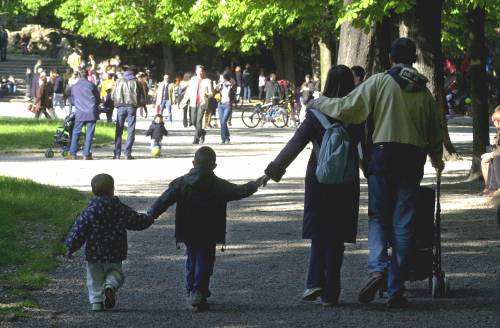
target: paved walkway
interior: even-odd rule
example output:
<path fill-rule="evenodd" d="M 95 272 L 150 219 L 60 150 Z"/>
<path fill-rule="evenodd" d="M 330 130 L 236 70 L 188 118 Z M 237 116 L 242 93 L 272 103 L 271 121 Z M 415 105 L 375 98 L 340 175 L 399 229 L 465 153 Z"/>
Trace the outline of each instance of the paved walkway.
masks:
<path fill-rule="evenodd" d="M 494 221 L 495 211 L 487 207 L 478 195 L 482 184 L 461 182 L 470 165 L 470 158 L 447 165 L 443 190 L 443 220 L 444 268 L 453 286 L 449 299 L 430 299 L 425 282 L 410 283 L 410 299 L 414 307 L 403 311 L 386 311 L 383 298 L 369 305 L 357 304 L 357 294 L 366 276 L 367 240 L 367 203 L 366 182 L 362 181 L 361 212 L 357 244 L 347 246 L 343 272 L 342 304 L 334 308 L 324 308 L 317 304 L 306 304 L 299 299 L 304 288 L 309 244 L 301 238 L 303 178 L 310 149 L 306 149 L 290 167 L 281 183 L 272 183 L 248 199 L 231 203 L 228 209 L 228 247 L 225 253 L 218 251 L 212 287 L 211 311 L 198 314 L 187 307 L 184 298 L 184 251 L 176 249 L 173 237 L 173 208 L 169 211 L 147 231 L 129 233 L 129 258 L 125 264 L 126 282 L 119 295 L 116 311 L 96 314 L 90 312 L 86 297 L 84 260 L 81 251 L 72 262 L 64 262 L 53 275 L 54 281 L 44 290 L 37 293 L 41 309 L 30 312 L 30 317 L 12 325 L 18 327 L 328 327 L 500 327 L 500 243 Z M 65 161 L 59 158 L 48 160 L 41 154 L 23 155 L 0 155 L 0 171 L 4 175 L 30 178 L 39 182 L 72 187 L 88 192 L 91 177 L 104 171 L 115 176 L 117 193 L 124 202 L 140 210 L 146 210 L 172 179 L 188 171 L 196 147 L 191 145 L 193 131 L 184 129 L 177 120 L 169 129 L 172 135 L 165 139 L 162 159 L 153 159 L 148 156 L 148 140 L 138 132 L 134 161 L 111 160 L 111 148 L 94 149 L 95 161 Z M 233 120 L 231 145 L 219 145 L 218 130 L 210 130 L 206 142 L 216 150 L 218 157 L 217 175 L 238 182 L 257 178 L 294 132 L 289 129 L 277 129 L 273 127 L 258 129 L 244 129 L 236 116 Z M 470 127 L 454 126 L 452 137 L 461 149 L 467 150 L 471 140 Z M 434 179 L 432 168 L 426 167 L 425 183 L 432 183 Z M 149 122 L 140 121 L 137 128 L 144 130 Z"/>

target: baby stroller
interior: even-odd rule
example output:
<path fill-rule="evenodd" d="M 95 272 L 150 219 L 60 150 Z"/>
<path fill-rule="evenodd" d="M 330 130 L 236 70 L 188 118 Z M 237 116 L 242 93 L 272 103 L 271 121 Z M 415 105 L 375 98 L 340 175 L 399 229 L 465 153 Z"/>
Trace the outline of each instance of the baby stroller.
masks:
<path fill-rule="evenodd" d="M 54 141 L 51 147 L 48 148 L 45 152 L 45 158 L 52 158 L 54 155 L 54 149 L 59 147 L 61 156 L 66 157 L 68 154 L 72 134 L 75 123 L 75 114 L 71 113 L 64 119 L 63 126 L 58 127 L 54 135 Z"/>
<path fill-rule="evenodd" d="M 441 220 L 440 191 L 441 177 L 439 172 L 435 188 L 420 186 L 419 196 L 417 202 L 417 209 L 415 215 L 415 244 L 410 257 L 410 267 L 408 280 L 413 281 L 428 280 L 430 293 L 435 298 L 444 297 L 449 293 L 450 287 L 449 282 L 442 270 L 441 237 Z"/>

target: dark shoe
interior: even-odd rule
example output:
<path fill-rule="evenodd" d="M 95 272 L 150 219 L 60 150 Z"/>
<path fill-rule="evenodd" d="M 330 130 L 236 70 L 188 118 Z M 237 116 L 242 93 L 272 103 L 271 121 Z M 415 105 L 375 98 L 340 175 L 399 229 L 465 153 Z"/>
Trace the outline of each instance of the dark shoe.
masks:
<path fill-rule="evenodd" d="M 393 296 L 395 297 L 389 299 L 386 304 L 387 306 L 387 308 L 394 309 L 402 309 L 407 308 L 409 307 L 409 303 L 407 298 L 406 297 L 402 295 L 397 295 L 399 296 Z"/>
<path fill-rule="evenodd" d="M 191 143 L 193 144 L 199 144 L 199 141 L 196 141 L 196 140 Z"/>
<path fill-rule="evenodd" d="M 93 160 L 93 158 L 91 154 L 90 155 L 84 156 L 84 160 Z"/>
<path fill-rule="evenodd" d="M 200 144 L 203 144 L 205 141 L 205 137 L 203 134 L 200 138 Z"/>
<path fill-rule="evenodd" d="M 120 155 L 114 154 L 113 157 L 113 159 L 120 159 Z"/>
<path fill-rule="evenodd" d="M 126 160 L 133 160 L 136 158 L 131 155 L 127 155 L 126 158 Z"/>
<path fill-rule="evenodd" d="M 374 272 L 370 274 L 370 275 L 368 280 L 366 284 L 360 292 L 358 298 L 359 302 L 364 303 L 368 303 L 374 300 L 377 293 L 384 285 L 385 275 L 381 272 Z"/>
<path fill-rule="evenodd" d="M 321 294 L 323 290 L 323 289 L 318 287 L 316 288 L 310 288 L 305 291 L 302 296 L 302 300 L 307 301 L 315 301 Z"/>
<path fill-rule="evenodd" d="M 63 158 L 66 160 L 77 160 L 77 156 L 75 155 L 69 155 Z"/>
<path fill-rule="evenodd" d="M 201 291 L 196 291 L 191 294 L 191 306 L 196 307 L 202 306 L 202 305 L 206 303 L 206 298 Z"/>
<path fill-rule="evenodd" d="M 104 304 L 106 309 L 113 309 L 116 303 L 115 292 L 114 288 L 108 287 L 106 287 L 104 293 L 105 299 Z"/>

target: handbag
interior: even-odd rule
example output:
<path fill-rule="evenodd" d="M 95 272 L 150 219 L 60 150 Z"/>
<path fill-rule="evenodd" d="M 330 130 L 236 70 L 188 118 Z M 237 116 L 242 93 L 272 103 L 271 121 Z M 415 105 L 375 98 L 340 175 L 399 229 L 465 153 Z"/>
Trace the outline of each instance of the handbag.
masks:
<path fill-rule="evenodd" d="M 29 111 L 35 114 L 38 114 L 40 111 L 40 106 L 37 104 L 29 103 L 27 108 L 28 110 Z"/>

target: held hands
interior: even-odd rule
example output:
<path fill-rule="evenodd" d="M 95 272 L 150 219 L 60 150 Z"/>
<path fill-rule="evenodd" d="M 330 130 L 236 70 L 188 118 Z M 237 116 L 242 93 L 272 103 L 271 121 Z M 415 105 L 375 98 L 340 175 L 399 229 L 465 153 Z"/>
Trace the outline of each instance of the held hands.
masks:
<path fill-rule="evenodd" d="M 260 177 L 256 180 L 257 187 L 265 187 L 270 178 L 266 175 L 264 175 Z"/>

